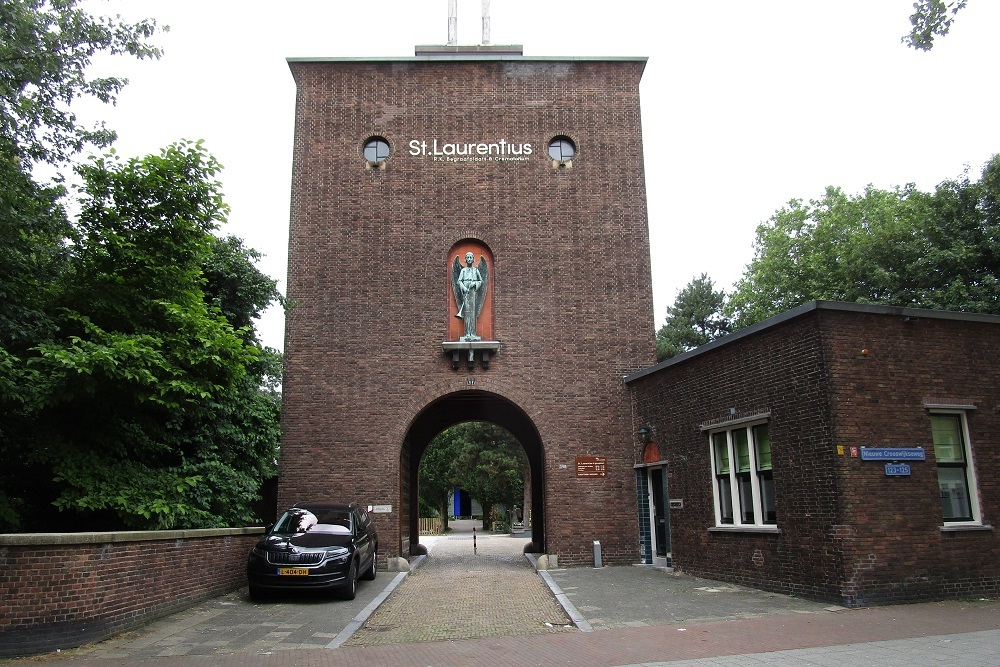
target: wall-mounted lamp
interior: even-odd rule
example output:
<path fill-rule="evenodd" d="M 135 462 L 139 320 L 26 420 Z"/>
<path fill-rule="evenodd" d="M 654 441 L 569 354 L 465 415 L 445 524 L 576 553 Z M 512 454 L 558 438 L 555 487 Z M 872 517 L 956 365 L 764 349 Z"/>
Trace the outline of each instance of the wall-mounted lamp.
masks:
<path fill-rule="evenodd" d="M 650 440 L 652 432 L 652 428 L 648 424 L 643 426 L 638 430 L 638 434 L 640 438 L 643 443 L 648 443 Z"/>

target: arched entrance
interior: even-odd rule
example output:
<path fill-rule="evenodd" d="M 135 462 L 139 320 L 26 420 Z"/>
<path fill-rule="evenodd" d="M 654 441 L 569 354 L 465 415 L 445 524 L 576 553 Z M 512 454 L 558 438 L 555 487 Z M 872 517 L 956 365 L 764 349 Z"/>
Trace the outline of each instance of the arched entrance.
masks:
<path fill-rule="evenodd" d="M 456 392 L 440 397 L 425 407 L 413 420 L 406 435 L 400 454 L 400 507 L 404 509 L 401 524 L 408 527 L 410 551 L 419 543 L 418 514 L 418 486 L 417 479 L 420 460 L 432 440 L 443 430 L 456 424 L 469 421 L 480 421 L 493 423 L 507 430 L 522 444 L 529 463 L 531 487 L 532 547 L 537 552 L 545 552 L 545 528 L 544 495 L 545 482 L 543 446 L 537 429 L 526 413 L 511 401 L 497 394 L 479 390 Z"/>

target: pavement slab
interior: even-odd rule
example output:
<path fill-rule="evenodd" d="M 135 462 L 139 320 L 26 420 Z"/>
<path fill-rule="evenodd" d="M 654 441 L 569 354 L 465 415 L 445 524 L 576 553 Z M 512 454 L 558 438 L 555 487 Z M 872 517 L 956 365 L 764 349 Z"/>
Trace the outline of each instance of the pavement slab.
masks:
<path fill-rule="evenodd" d="M 497 667 L 503 665 L 550 667 L 741 667 L 745 665 L 898 665 L 902 667 L 995 667 L 1000 646 L 1000 600 L 974 599 L 885 607 L 853 609 L 673 573 L 647 566 L 557 569 L 537 574 L 522 553 L 527 537 L 479 534 L 473 548 L 470 522 L 459 522 L 449 536 L 421 538 L 431 552 L 409 574 L 380 572 L 376 580 L 359 582 L 357 600 L 347 601 L 323 595 L 288 595 L 257 604 L 250 601 L 244 590 L 210 600 L 107 641 L 62 652 L 18 660 L 0 660 L 0 664 L 48 662 L 84 667 L 357 667 Z"/>

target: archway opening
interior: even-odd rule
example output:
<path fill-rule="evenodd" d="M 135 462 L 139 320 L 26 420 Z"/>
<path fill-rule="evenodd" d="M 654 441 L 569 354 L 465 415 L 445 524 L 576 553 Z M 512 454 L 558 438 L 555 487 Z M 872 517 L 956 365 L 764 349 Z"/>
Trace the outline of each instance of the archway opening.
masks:
<path fill-rule="evenodd" d="M 408 528 L 404 536 L 410 554 L 419 553 L 419 491 L 418 474 L 420 462 L 431 443 L 437 435 L 449 427 L 466 422 L 486 422 L 501 427 L 520 443 L 528 462 L 530 482 L 530 509 L 525 514 L 531 517 L 532 540 L 529 548 L 536 552 L 545 552 L 544 489 L 545 485 L 543 448 L 538 431 L 529 417 L 521 408 L 504 397 L 486 391 L 462 391 L 441 397 L 424 408 L 413 421 L 406 435 L 401 452 L 401 506 L 403 510 L 402 525 Z"/>

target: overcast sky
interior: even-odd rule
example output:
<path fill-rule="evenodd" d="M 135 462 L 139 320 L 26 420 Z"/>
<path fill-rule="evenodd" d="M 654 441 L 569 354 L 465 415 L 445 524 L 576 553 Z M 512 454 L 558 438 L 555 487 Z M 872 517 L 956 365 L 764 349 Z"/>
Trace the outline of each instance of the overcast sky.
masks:
<path fill-rule="evenodd" d="M 681 288 L 703 271 L 727 291 L 750 260 L 756 227 L 790 199 L 820 197 L 828 184 L 856 194 L 869 183 L 882 188 L 913 182 L 926 191 L 969 168 L 976 179 L 984 162 L 1000 149 L 997 72 L 1000 67 L 1000 1 L 972 0 L 930 54 L 902 46 L 914 0 L 613 0 L 491 0 L 491 43 L 523 45 L 525 56 L 648 56 L 640 89 L 657 328 Z M 81 117 L 101 117 L 120 134 L 116 149 L 127 157 L 152 153 L 178 139 L 201 139 L 225 167 L 221 180 L 232 214 L 224 230 L 266 254 L 259 267 L 285 286 L 295 88 L 285 60 L 289 57 L 412 57 L 414 45 L 447 43 L 447 0 L 296 0 L 282 3 L 245 0 L 86 0 L 90 11 L 133 19 L 152 17 L 171 31 L 155 40 L 166 50 L 161 61 L 99 63 L 131 79 L 116 108 L 81 107 Z M 481 43 L 481 0 L 458 0 L 458 43 Z M 265 344 L 283 348 L 283 315 L 273 308 L 259 325 Z"/>

